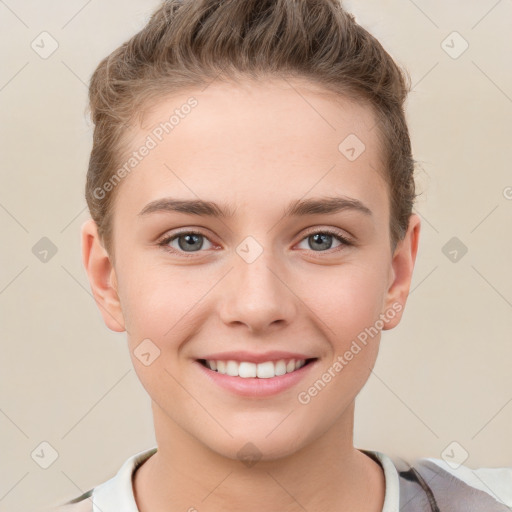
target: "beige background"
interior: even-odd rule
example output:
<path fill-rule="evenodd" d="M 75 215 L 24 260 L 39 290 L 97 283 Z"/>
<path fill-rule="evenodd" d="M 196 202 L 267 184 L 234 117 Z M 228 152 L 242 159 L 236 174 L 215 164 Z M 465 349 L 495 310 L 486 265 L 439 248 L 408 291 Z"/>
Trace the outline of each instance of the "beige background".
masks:
<path fill-rule="evenodd" d="M 158 1 L 115 0 L 107 2 L 79 0 L 51 2 L 0 0 L 1 68 L 0 80 L 1 148 L 0 222 L 2 231 L 0 279 L 1 337 L 0 466 L 0 510 L 13 512 L 40 509 L 76 496 L 113 476 L 127 457 L 154 445 L 150 403 L 132 368 L 123 335 L 107 330 L 91 295 L 81 261 L 79 229 L 88 216 L 83 193 L 92 130 L 85 116 L 87 82 L 99 61 L 142 27 Z M 415 208 L 423 220 L 419 256 L 404 320 L 395 330 L 384 332 L 375 371 L 358 398 L 354 442 L 357 447 L 378 450 L 390 455 L 440 457 L 452 441 L 458 455 L 469 452 L 464 464 L 470 467 L 512 466 L 512 379 L 510 375 L 512 315 L 512 172 L 511 120 L 512 116 L 512 1 L 370 0 L 345 2 L 360 23 L 377 36 L 392 55 L 411 72 L 414 88 L 407 105 L 415 158 L 419 161 L 418 186 L 423 193 Z M 30 46 L 46 30 L 60 45 L 50 57 L 43 59 Z M 45 470 L 31 456 L 46 441 L 58 452 L 58 459 Z M 31 250 L 42 237 L 48 237 L 58 250 L 45 264 Z M 441 250 L 452 237 L 457 237 L 469 251 L 454 263 Z M 452 53 L 461 49 L 462 40 L 449 34 L 457 30 L 470 47 L 456 59 L 442 48 L 446 37 Z"/>

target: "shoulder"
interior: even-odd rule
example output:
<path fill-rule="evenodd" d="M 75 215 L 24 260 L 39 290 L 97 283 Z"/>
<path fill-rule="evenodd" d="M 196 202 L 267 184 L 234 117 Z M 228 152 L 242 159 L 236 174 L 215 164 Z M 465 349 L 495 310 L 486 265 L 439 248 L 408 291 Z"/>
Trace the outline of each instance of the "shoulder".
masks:
<path fill-rule="evenodd" d="M 400 501 L 403 512 L 424 511 L 449 510 L 453 512 L 479 512 L 483 510 L 487 512 L 510 512 L 512 505 L 512 467 L 494 468 L 477 468 L 473 469 L 467 466 L 449 463 L 442 459 L 434 458 L 418 458 L 406 463 L 403 459 L 393 459 L 398 471 L 400 482 Z"/>

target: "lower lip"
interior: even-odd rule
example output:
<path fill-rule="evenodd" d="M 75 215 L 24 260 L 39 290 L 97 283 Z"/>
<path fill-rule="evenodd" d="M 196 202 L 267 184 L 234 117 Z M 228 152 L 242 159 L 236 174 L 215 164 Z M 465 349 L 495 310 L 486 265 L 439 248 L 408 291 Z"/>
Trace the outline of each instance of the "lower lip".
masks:
<path fill-rule="evenodd" d="M 316 364 L 317 360 L 314 360 L 297 370 L 283 375 L 270 378 L 248 378 L 236 377 L 223 374 L 205 367 L 198 361 L 193 362 L 208 379 L 223 388 L 237 395 L 248 397 L 269 397 L 280 393 L 291 388 L 300 382 L 310 371 L 312 367 Z"/>

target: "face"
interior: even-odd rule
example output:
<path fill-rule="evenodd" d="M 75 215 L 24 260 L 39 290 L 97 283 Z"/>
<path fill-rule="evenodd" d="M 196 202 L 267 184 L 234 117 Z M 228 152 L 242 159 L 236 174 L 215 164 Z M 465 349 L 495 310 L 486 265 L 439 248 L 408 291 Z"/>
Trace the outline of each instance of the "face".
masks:
<path fill-rule="evenodd" d="M 409 288 L 419 232 L 419 220 L 413 215 L 406 237 L 393 254 L 390 247 L 388 190 L 380 174 L 382 166 L 374 119 L 369 108 L 341 99 L 336 100 L 303 84 L 276 81 L 262 85 L 246 83 L 242 85 L 212 84 L 203 91 L 194 90 L 159 101 L 146 115 L 142 126 L 130 135 L 130 152 L 139 150 L 151 137 L 156 143 L 118 185 L 114 218 L 115 267 L 101 248 L 92 221 L 83 227 L 84 261 L 106 324 L 115 331 L 126 330 L 134 369 L 153 402 L 156 429 L 178 430 L 214 452 L 234 459 L 242 447 L 250 441 L 263 459 L 283 457 L 311 445 L 333 430 L 348 436 L 353 419 L 353 401 L 371 374 L 378 352 L 381 330 L 392 328 L 399 322 Z M 162 131 L 162 125 L 177 108 L 180 113 L 172 130 Z M 192 95 L 196 99 L 192 108 L 183 108 Z"/>

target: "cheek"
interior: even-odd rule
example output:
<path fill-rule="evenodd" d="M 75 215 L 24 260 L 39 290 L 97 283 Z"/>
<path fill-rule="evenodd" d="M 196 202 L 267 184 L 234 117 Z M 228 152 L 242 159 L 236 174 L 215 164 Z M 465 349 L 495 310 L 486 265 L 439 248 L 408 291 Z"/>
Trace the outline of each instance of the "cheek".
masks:
<path fill-rule="evenodd" d="M 308 281 L 303 281 L 301 297 L 304 297 L 304 301 L 317 315 L 321 320 L 328 338 L 340 340 L 344 344 L 347 340 L 357 336 L 361 331 L 375 323 L 381 312 L 385 288 L 384 269 L 374 265 L 361 264 L 335 266 L 330 267 L 327 272 L 310 277 Z"/>
<path fill-rule="evenodd" d="M 187 337 L 189 333 L 200 328 L 202 317 L 199 312 L 204 310 L 200 305 L 212 287 L 212 275 L 185 267 L 175 268 L 163 265 L 146 264 L 138 266 L 134 265 L 128 269 L 123 284 L 121 301 L 130 343 L 132 350 L 144 339 L 149 338 L 159 347 L 162 352 L 176 351 Z"/>

